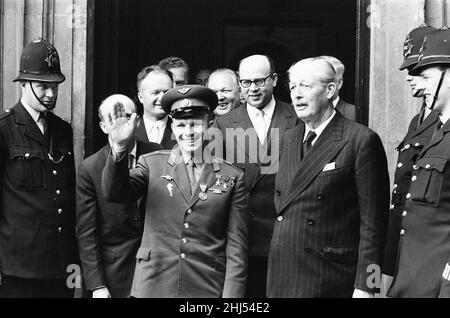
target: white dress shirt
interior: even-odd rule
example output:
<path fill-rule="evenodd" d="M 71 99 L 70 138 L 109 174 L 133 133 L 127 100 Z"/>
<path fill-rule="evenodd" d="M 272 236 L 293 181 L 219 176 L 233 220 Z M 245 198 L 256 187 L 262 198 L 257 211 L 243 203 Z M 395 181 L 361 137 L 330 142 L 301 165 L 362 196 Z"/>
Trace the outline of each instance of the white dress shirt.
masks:
<path fill-rule="evenodd" d="M 276 101 L 272 95 L 272 98 L 268 104 L 261 110 L 255 107 L 248 105 L 246 106 L 249 117 L 256 132 L 261 145 L 264 144 L 271 121 L 275 108 Z"/>
<path fill-rule="evenodd" d="M 39 120 L 40 112 L 34 109 L 23 101 L 22 99 L 21 102 L 24 107 L 30 115 L 34 121 L 36 123 L 42 134 L 44 134 L 44 128 L 43 123 Z"/>
<path fill-rule="evenodd" d="M 334 109 L 333 112 L 331 116 L 324 122 L 318 127 L 315 129 L 311 129 L 306 123 L 305 126 L 305 133 L 303 139 L 303 143 L 306 139 L 306 137 L 310 131 L 314 131 L 316 133 L 316 137 L 312 140 L 311 145 L 315 145 L 314 144 L 318 139 L 321 134 L 334 117 L 336 113 L 336 112 Z"/>
<path fill-rule="evenodd" d="M 165 130 L 168 118 L 166 115 L 163 119 L 155 121 L 149 120 L 145 115 L 143 116 L 145 128 L 147 135 L 148 138 L 150 142 L 161 143 L 164 134 L 164 130 Z"/>

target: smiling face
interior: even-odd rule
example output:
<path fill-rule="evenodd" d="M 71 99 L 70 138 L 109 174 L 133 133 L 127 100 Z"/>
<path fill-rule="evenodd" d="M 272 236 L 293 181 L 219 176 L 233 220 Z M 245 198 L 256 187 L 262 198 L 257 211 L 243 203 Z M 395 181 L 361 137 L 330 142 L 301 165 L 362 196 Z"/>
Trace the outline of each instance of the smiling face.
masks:
<path fill-rule="evenodd" d="M 239 75 L 241 83 L 241 89 L 246 101 L 248 105 L 261 109 L 265 107 L 269 103 L 272 98 L 273 90 L 277 83 L 277 77 L 276 73 L 271 73 L 270 63 L 266 57 L 258 55 L 254 55 L 246 58 L 240 63 L 239 70 Z M 261 87 L 252 82 L 249 87 L 244 87 L 242 84 L 243 81 L 255 81 L 258 79 L 265 79 Z"/>
<path fill-rule="evenodd" d="M 289 86 L 292 103 L 297 114 L 300 119 L 314 128 L 322 123 L 327 116 L 332 110 L 331 101 L 336 90 L 336 84 L 334 81 L 334 76 L 333 71 L 328 63 L 319 60 L 313 61 L 309 60 L 303 60 L 294 65 L 289 71 Z"/>
<path fill-rule="evenodd" d="M 155 71 L 148 74 L 142 81 L 139 86 L 139 90 L 138 95 L 139 100 L 143 105 L 144 111 L 144 115 L 147 116 L 152 117 L 158 120 L 163 118 L 167 115 L 161 106 L 161 99 L 164 93 L 171 89 L 173 85 L 171 78 L 167 74 L 157 71 Z"/>
<path fill-rule="evenodd" d="M 240 104 L 240 95 L 239 86 L 235 77 L 227 72 L 220 72 L 218 73 L 213 73 L 210 77 L 208 83 L 208 88 L 212 89 L 216 94 L 218 98 L 218 105 L 214 112 L 216 116 L 221 116 L 229 112 Z"/>
<path fill-rule="evenodd" d="M 410 86 L 412 92 L 412 96 L 415 97 L 422 97 L 423 95 L 423 89 L 421 89 L 419 81 L 420 81 L 420 77 L 418 76 L 412 76 L 408 74 L 406 77 L 406 80 Z"/>
<path fill-rule="evenodd" d="M 212 123 L 209 120 L 209 116 L 207 113 L 202 115 L 196 116 L 188 118 L 174 118 L 171 125 L 173 133 L 176 139 L 181 151 L 186 154 L 191 155 L 198 152 L 201 148 L 207 132 Z"/>
<path fill-rule="evenodd" d="M 35 81 L 30 82 L 21 82 L 22 92 L 22 98 L 26 104 L 34 109 L 39 112 L 44 112 L 54 108 L 58 93 L 58 83 L 41 82 Z M 39 101 L 39 100 L 47 106 L 45 108 Z M 36 97 L 33 93 L 33 89 L 36 95 Z"/>

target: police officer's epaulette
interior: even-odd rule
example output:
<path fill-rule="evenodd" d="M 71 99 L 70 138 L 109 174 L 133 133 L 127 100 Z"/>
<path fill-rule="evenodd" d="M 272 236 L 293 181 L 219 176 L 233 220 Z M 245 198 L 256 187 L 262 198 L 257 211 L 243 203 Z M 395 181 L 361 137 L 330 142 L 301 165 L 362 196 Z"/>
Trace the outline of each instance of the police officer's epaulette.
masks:
<path fill-rule="evenodd" d="M 13 113 L 12 109 L 6 109 L 6 110 L 0 113 L 0 120 L 1 120 L 9 116 Z"/>
<path fill-rule="evenodd" d="M 244 171 L 229 161 L 226 160 L 221 158 L 213 158 L 213 163 L 219 163 L 217 164 L 223 163 L 228 165 L 232 167 L 238 171 L 241 172 L 243 172 Z"/>
<path fill-rule="evenodd" d="M 148 153 L 141 155 L 144 157 L 148 157 L 162 155 L 169 155 L 171 154 L 171 150 L 157 150 L 159 151 L 150 152 L 152 153 Z"/>

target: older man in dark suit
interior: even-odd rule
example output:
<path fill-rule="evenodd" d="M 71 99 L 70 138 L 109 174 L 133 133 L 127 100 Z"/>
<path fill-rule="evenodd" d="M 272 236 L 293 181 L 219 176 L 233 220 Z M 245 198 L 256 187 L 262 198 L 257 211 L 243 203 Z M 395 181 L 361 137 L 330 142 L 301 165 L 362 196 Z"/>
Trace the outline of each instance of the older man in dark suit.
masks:
<path fill-rule="evenodd" d="M 101 185 L 101 178 L 106 159 L 110 152 L 109 144 L 83 161 L 80 166 L 78 171 L 76 192 L 77 196 L 77 233 L 84 280 L 88 289 L 94 298 L 121 297 L 129 297 L 135 266 L 135 256 L 141 240 L 143 221 L 136 201 L 128 204 L 119 204 L 107 202 L 102 192 Z M 109 135 L 110 129 L 105 119 L 106 114 L 110 113 L 116 103 L 121 103 L 128 115 L 136 112 L 135 106 L 132 100 L 123 95 L 112 95 L 105 99 L 99 107 L 100 126 L 105 133 Z M 140 155 L 163 149 L 159 144 L 136 141 L 130 138 L 129 169 L 134 167 Z"/>
<path fill-rule="evenodd" d="M 270 242 L 276 215 L 273 197 L 276 170 L 278 166 L 280 138 L 286 130 L 293 127 L 299 122 L 292 106 L 274 98 L 273 90 L 277 83 L 278 79 L 273 61 L 269 57 L 261 55 L 253 55 L 242 60 L 239 68 L 240 84 L 247 103 L 245 107 L 240 107 L 217 119 L 216 126 L 221 130 L 226 143 L 226 158 L 234 163 L 244 171 L 245 185 L 250 194 L 249 199 L 250 218 L 249 231 L 249 270 L 246 297 L 265 297 L 266 293 L 267 264 Z"/>
<path fill-rule="evenodd" d="M 389 199 L 389 181 L 386 156 L 381 141 L 377 134 L 366 127 L 344 118 L 340 113 L 334 110 L 331 100 L 336 89 L 334 68 L 321 58 L 311 58 L 297 62 L 289 71 L 289 86 L 293 105 L 298 116 L 304 123 L 288 131 L 283 138 L 279 172 L 276 177 L 275 190 L 275 204 L 278 215 L 271 242 L 268 271 L 268 297 L 371 297 L 378 286 L 368 278 L 375 265 L 381 266 L 387 223 Z"/>

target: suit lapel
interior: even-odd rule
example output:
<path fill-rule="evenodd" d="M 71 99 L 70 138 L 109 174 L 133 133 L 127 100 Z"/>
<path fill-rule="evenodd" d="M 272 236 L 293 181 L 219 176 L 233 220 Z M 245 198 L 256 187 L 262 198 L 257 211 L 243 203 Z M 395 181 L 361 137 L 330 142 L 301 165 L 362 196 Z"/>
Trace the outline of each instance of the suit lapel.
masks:
<path fill-rule="evenodd" d="M 420 134 L 432 125 L 436 123 L 436 122 L 439 117 L 439 113 L 435 111 L 432 111 L 419 126 L 417 129 L 412 132 L 408 139 L 412 138 Z"/>
<path fill-rule="evenodd" d="M 162 139 L 161 140 L 161 146 L 162 144 L 164 148 L 169 148 L 171 144 L 172 140 L 172 132 L 171 125 L 172 121 L 170 117 L 168 117 L 163 135 Z M 173 142 L 175 142 L 174 140 Z"/>
<path fill-rule="evenodd" d="M 299 195 L 303 192 L 306 188 L 322 170 L 327 163 L 344 147 L 347 141 L 343 140 L 343 134 L 344 118 L 338 111 L 335 116 L 319 137 L 318 139 L 300 163 L 290 186 L 285 200 L 282 201 L 280 212 L 286 207 Z M 297 156 L 299 151 L 298 147 L 302 148 L 300 143 L 297 140 L 297 145 L 290 150 L 289 149 L 290 156 Z"/>
<path fill-rule="evenodd" d="M 143 140 L 141 141 L 149 142 L 143 118 L 142 116 L 139 120 L 139 125 L 136 129 L 135 135 L 136 133 L 136 139 Z"/>
<path fill-rule="evenodd" d="M 186 202 L 189 203 L 190 197 L 191 197 L 190 192 L 190 184 L 186 168 L 180 149 L 178 148 L 173 149 L 169 158 L 168 164 L 172 166 L 170 173 L 170 176 L 173 178 L 174 182 L 180 191 Z"/>
<path fill-rule="evenodd" d="M 24 126 L 24 134 L 43 145 L 47 145 L 44 137 L 36 123 L 31 116 L 27 111 L 23 105 L 19 102 L 14 108 L 16 122 Z"/>

